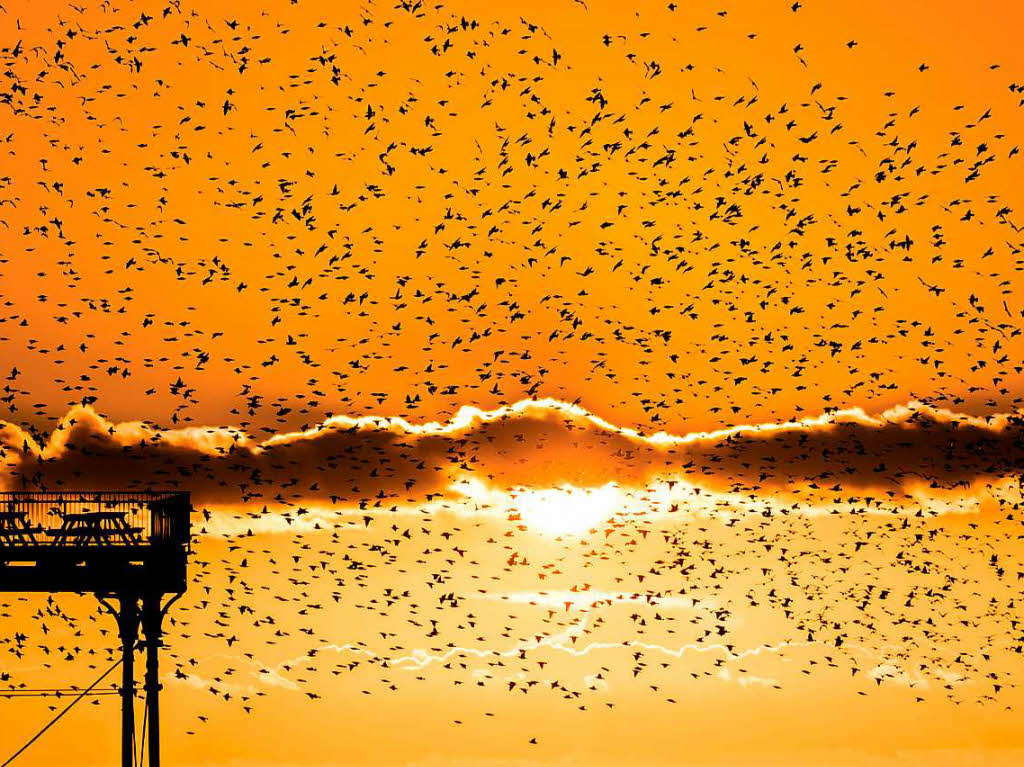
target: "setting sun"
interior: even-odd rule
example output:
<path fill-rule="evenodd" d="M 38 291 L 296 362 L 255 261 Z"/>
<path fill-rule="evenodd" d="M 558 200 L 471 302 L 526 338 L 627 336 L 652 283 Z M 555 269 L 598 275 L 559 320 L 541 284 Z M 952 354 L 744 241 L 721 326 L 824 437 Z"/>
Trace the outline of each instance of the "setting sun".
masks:
<path fill-rule="evenodd" d="M 549 535 L 583 535 L 612 517 L 620 507 L 624 499 L 618 488 L 613 483 L 602 487 L 584 489 L 568 486 L 535 490 L 520 490 L 511 492 L 512 504 L 511 511 L 518 513 L 524 523 L 531 528 Z"/>

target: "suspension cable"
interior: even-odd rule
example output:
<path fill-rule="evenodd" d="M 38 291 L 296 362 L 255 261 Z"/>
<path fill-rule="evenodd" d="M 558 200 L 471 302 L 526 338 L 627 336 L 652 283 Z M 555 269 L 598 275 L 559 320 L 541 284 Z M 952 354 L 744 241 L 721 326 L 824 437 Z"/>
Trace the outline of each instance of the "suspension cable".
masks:
<path fill-rule="evenodd" d="M 145 748 L 147 726 L 149 719 L 149 695 L 147 692 L 146 704 L 143 713 L 143 720 L 141 738 L 136 761 L 136 765 L 142 765 L 143 761 L 143 755 Z"/>
<path fill-rule="evenodd" d="M 0 689 L 0 695 L 25 692 L 38 693 L 47 693 L 70 694 L 82 692 L 83 688 L 76 686 L 70 687 L 35 688 L 21 687 L 11 687 L 4 689 Z M 91 693 L 96 694 L 103 691 L 114 692 L 119 691 L 115 684 L 111 688 Z"/>
<path fill-rule="evenodd" d="M 122 659 L 119 659 L 87 688 L 72 701 L 58 714 L 10 757 L 3 763 L 0 767 L 7 767 L 68 712 L 75 705 L 81 700 L 108 675 L 122 663 Z"/>
<path fill-rule="evenodd" d="M 75 690 L 71 691 L 0 691 L 0 698 L 4 699 L 37 697 L 44 698 L 66 698 L 80 691 Z M 116 695 L 122 694 L 119 690 L 97 690 L 81 694 L 93 697 Z"/>

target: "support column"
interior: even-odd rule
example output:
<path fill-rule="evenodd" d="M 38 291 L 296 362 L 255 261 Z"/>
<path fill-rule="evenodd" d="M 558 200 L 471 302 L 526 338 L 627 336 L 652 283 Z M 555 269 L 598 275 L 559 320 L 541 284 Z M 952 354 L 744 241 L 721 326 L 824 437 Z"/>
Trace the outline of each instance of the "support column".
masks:
<path fill-rule="evenodd" d="M 148 767 L 160 767 L 160 734 L 159 693 L 160 689 L 158 656 L 162 643 L 162 616 L 159 594 L 150 594 L 143 597 L 142 612 L 142 623 L 145 634 L 146 658 L 145 686 L 147 719 L 149 731 L 148 756 Z"/>
<path fill-rule="evenodd" d="M 122 684 L 121 688 L 122 704 L 121 763 L 122 767 L 134 767 L 134 734 L 135 730 L 134 709 L 134 652 L 138 637 L 139 621 L 138 601 L 136 596 L 122 593 L 118 595 L 120 607 L 117 617 L 122 647 Z"/>

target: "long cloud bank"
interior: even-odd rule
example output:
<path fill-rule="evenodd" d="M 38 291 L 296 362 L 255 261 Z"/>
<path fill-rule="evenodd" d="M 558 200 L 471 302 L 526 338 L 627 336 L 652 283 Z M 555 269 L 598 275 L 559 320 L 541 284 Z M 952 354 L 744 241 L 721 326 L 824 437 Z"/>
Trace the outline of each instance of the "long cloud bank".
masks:
<path fill-rule="evenodd" d="M 577 406 L 554 400 L 524 401 L 492 411 L 464 408 L 447 423 L 411 423 L 401 419 L 334 417 L 306 431 L 280 434 L 260 441 L 237 429 L 221 427 L 157 430 L 140 422 L 112 423 L 88 407 L 72 408 L 42 446 L 17 425 L 0 422 L 0 488 L 51 490 L 178 488 L 192 490 L 196 504 L 236 504 L 241 502 L 379 504 L 387 502 L 414 502 L 446 494 L 453 482 L 470 474 L 495 487 L 622 484 L 639 486 L 656 478 L 680 478 L 705 487 L 764 493 L 793 492 L 901 492 L 912 486 L 946 489 L 983 480 L 1019 476 L 1024 470 L 1024 418 L 1015 413 L 981 419 L 914 403 L 873 416 L 855 408 L 794 422 L 733 427 L 710 433 L 645 434 L 610 423 Z"/>

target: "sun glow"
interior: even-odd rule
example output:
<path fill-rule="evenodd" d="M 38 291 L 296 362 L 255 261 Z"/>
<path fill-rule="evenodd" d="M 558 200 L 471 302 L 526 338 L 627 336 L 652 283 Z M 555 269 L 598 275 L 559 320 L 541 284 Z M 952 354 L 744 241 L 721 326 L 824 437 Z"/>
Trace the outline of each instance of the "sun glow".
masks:
<path fill-rule="evenodd" d="M 476 477 L 468 476 L 451 484 L 450 490 L 465 498 L 473 513 L 485 513 L 504 517 L 535 531 L 554 536 L 569 535 L 578 536 L 583 535 L 623 510 L 629 502 L 631 496 L 614 482 L 593 488 L 580 488 L 569 484 L 541 489 L 518 487 L 502 490 L 490 487 Z"/>
<path fill-rule="evenodd" d="M 582 489 L 567 485 L 556 488 L 533 490 L 521 490 L 512 494 L 513 500 L 511 511 L 517 514 L 528 527 L 550 535 L 582 535 L 612 517 L 625 501 L 617 485 L 609 484 L 595 489 Z"/>

